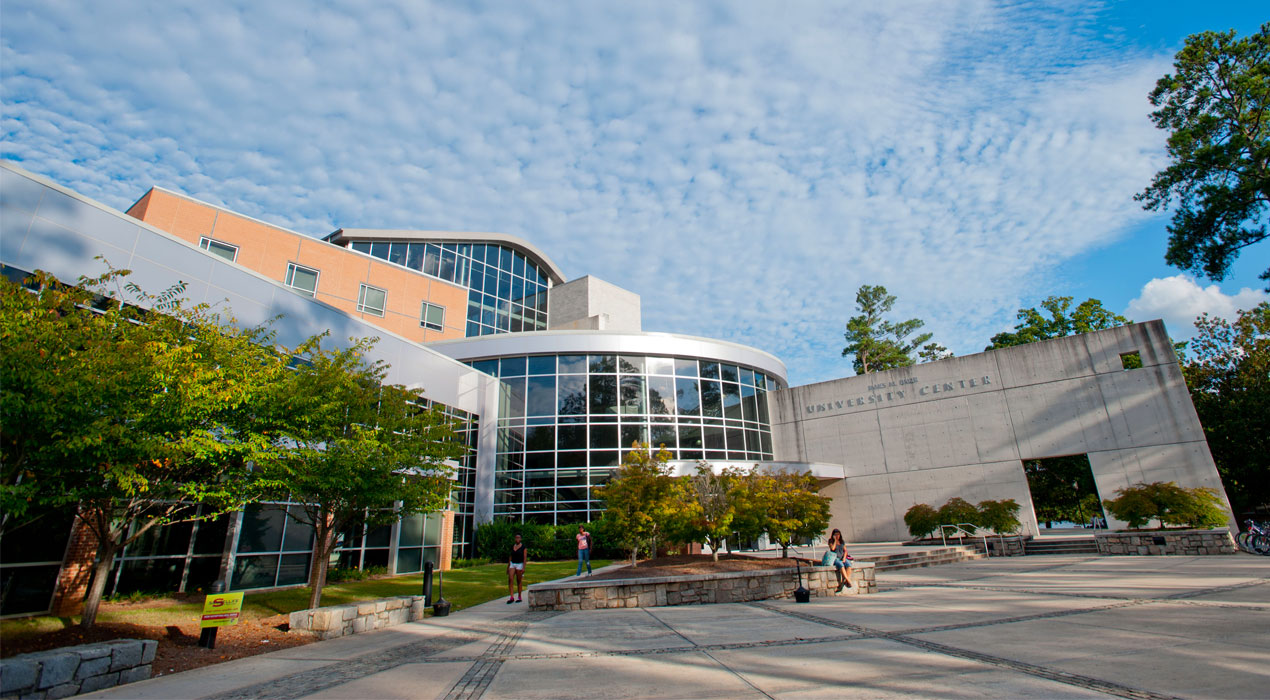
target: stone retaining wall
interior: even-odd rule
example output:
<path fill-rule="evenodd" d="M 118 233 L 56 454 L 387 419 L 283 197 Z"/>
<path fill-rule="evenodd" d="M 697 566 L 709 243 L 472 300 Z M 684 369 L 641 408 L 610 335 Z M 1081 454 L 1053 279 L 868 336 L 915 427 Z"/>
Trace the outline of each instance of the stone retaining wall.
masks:
<path fill-rule="evenodd" d="M 148 679 L 157 647 L 157 640 L 122 639 L 108 642 L 76 646 L 19 655 L 0 661 L 0 699 L 52 700 Z"/>
<path fill-rule="evenodd" d="M 401 596 L 360 603 L 301 610 L 290 614 L 289 622 L 291 630 L 308 630 L 314 632 L 321 640 L 366 632 L 424 619 L 426 598 L 421 596 Z"/>
<path fill-rule="evenodd" d="M 1212 555 L 1233 554 L 1237 551 L 1233 537 L 1227 528 L 1209 530 L 1178 530 L 1170 531 L 1097 533 L 1095 537 L 1100 555 Z"/>
<path fill-rule="evenodd" d="M 580 610 L 742 602 L 756 600 L 792 597 L 798 585 L 796 568 L 787 568 L 684 576 L 594 581 L 583 579 L 536 584 L 528 588 L 529 610 Z M 836 577 L 833 567 L 808 566 L 801 569 L 804 584 L 814 597 L 835 595 Z M 873 563 L 857 562 L 850 568 L 852 587 L 843 590 L 842 594 L 855 595 L 876 593 Z"/>
<path fill-rule="evenodd" d="M 909 546 L 964 546 L 974 548 L 977 552 L 987 554 L 994 557 L 999 556 L 1025 556 L 1025 546 L 1027 541 L 1033 538 L 1029 535 L 1025 536 L 1017 535 L 1003 536 L 987 535 L 988 548 L 986 551 L 983 537 L 968 537 L 948 538 L 946 542 L 937 537 L 906 541 L 902 545 Z"/>

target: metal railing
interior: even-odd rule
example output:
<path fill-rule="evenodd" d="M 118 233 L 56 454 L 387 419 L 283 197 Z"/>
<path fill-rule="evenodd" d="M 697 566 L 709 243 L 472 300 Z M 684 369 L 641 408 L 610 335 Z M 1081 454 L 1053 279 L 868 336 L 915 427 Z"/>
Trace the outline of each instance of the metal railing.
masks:
<path fill-rule="evenodd" d="M 956 534 L 963 536 L 968 535 L 975 538 L 977 528 L 974 524 L 968 523 L 940 525 L 941 541 L 947 547 L 947 533 L 950 528 Z M 979 535 L 983 542 L 985 556 L 991 557 L 991 551 L 988 546 L 986 535 Z M 970 528 L 969 530 L 964 528 Z"/>

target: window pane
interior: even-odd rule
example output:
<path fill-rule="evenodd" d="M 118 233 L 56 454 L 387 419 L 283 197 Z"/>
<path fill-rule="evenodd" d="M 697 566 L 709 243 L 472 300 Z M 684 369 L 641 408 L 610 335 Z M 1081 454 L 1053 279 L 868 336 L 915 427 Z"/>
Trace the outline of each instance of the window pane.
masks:
<path fill-rule="evenodd" d="M 657 415 L 669 415 L 674 413 L 674 396 L 676 389 L 675 384 L 676 380 L 671 377 L 653 376 L 648 379 L 649 413 Z"/>
<path fill-rule="evenodd" d="M 273 552 L 279 550 L 282 538 L 283 521 L 286 517 L 284 507 L 275 505 L 249 505 L 244 510 L 237 552 Z"/>
<path fill-rule="evenodd" d="M 389 260 L 390 262 L 404 266 L 406 264 L 408 255 L 408 244 L 403 242 L 393 242 L 390 249 Z"/>
<path fill-rule="evenodd" d="M 719 363 L 702 361 L 700 364 L 701 370 L 701 377 L 719 379 Z"/>
<path fill-rule="evenodd" d="M 237 247 L 217 241 L 211 239 L 203 238 L 200 242 L 201 247 L 231 262 L 235 260 L 237 252 Z"/>
<path fill-rule="evenodd" d="M 702 404 L 704 415 L 710 417 L 718 417 L 722 416 L 722 394 L 719 382 L 715 381 L 702 381 L 701 386 Z"/>
<path fill-rule="evenodd" d="M 582 355 L 559 356 L 559 372 L 562 374 L 575 374 L 586 373 L 587 369 L 587 357 Z"/>
<path fill-rule="evenodd" d="M 735 419 L 742 419 L 739 385 L 725 382 L 723 385 L 723 404 L 725 417 Z"/>
<path fill-rule="evenodd" d="M 649 357 L 647 360 L 647 371 L 649 374 L 670 375 L 675 374 L 675 362 L 673 358 L 661 357 Z"/>
<path fill-rule="evenodd" d="M 525 405 L 526 381 L 524 377 L 501 377 L 505 388 L 503 394 L 505 410 L 499 413 L 504 417 L 517 418 L 524 417 Z"/>
<path fill-rule="evenodd" d="M 659 447 L 663 445 L 670 450 L 675 450 L 677 442 L 676 426 L 663 424 L 653 424 L 651 427 L 651 433 L 649 437 L 649 444 L 654 447 Z"/>
<path fill-rule="evenodd" d="M 619 356 L 619 368 L 621 373 L 642 374 L 644 370 L 645 361 L 643 357 L 639 356 L 624 356 Z"/>
<path fill-rule="evenodd" d="M 299 291 L 306 293 L 310 296 L 314 295 L 316 289 L 318 273 L 314 270 L 293 265 L 289 265 L 286 283 Z"/>
<path fill-rule="evenodd" d="M 537 451 L 554 450 L 556 445 L 555 426 L 531 426 L 527 427 L 526 438 L 526 449 L 532 451 Z"/>
<path fill-rule="evenodd" d="M 358 310 L 365 312 L 382 316 L 386 305 L 386 291 L 365 285 L 361 285 L 359 293 L 359 297 Z"/>
<path fill-rule="evenodd" d="M 387 260 L 389 256 L 390 246 L 389 242 L 373 242 L 371 248 L 371 255 L 375 257 Z"/>
<path fill-rule="evenodd" d="M 422 270 L 426 244 L 420 243 L 410 243 L 406 266 L 416 270 Z"/>
<path fill-rule="evenodd" d="M 308 550 L 312 548 L 314 536 L 313 529 L 309 524 L 297 521 L 296 518 L 307 519 L 302 506 L 290 506 L 288 510 L 289 514 L 286 521 L 286 529 L 282 547 L 283 551 L 293 551 Z"/>
<path fill-rule="evenodd" d="M 371 243 L 367 241 L 354 241 L 351 245 L 352 249 L 359 252 L 370 254 L 371 248 Z"/>
<path fill-rule="evenodd" d="M 724 381 L 739 382 L 738 368 L 734 365 L 723 364 L 721 367 L 722 378 Z"/>
<path fill-rule="evenodd" d="M 413 514 L 401 519 L 399 526 L 399 546 L 404 547 L 412 547 L 421 546 L 423 541 L 424 514 Z"/>
<path fill-rule="evenodd" d="M 589 370 L 593 373 L 611 373 L 616 372 L 616 358 L 612 355 L 591 355 L 589 358 Z"/>
<path fill-rule="evenodd" d="M 675 359 L 675 374 L 679 376 L 695 377 L 698 376 L 698 364 L 696 360 L 684 359 Z"/>
<path fill-rule="evenodd" d="M 585 415 L 587 407 L 587 400 L 586 389 L 587 379 L 586 375 L 561 375 L 559 379 L 558 412 L 562 415 Z"/>
<path fill-rule="evenodd" d="M 612 375 L 592 375 L 589 383 L 590 393 L 590 400 L 589 405 L 591 414 L 615 414 L 617 410 L 617 388 L 616 377 Z"/>
<path fill-rule="evenodd" d="M 644 376 L 622 376 L 620 385 L 621 399 L 621 414 L 645 414 L 644 399 Z"/>
<path fill-rule="evenodd" d="M 675 395 L 678 413 L 682 415 L 700 415 L 700 397 L 697 379 L 675 378 Z"/>
<path fill-rule="evenodd" d="M 586 445 L 586 426 L 582 425 L 561 425 L 558 430 L 557 441 L 557 446 L 559 450 L 581 449 L 585 449 Z"/>
<path fill-rule="evenodd" d="M 528 358 L 528 373 L 532 375 L 543 374 L 554 374 L 556 371 L 556 360 L 555 356 L 534 356 Z"/>
<path fill-rule="evenodd" d="M 440 268 L 440 250 L 435 244 L 427 244 L 425 250 L 425 255 L 423 271 L 427 274 L 437 276 Z"/>
<path fill-rule="evenodd" d="M 690 449 L 701 449 L 703 445 L 701 427 L 696 425 L 679 425 L 679 431 L 680 447 Z"/>
<path fill-rule="evenodd" d="M 500 371 L 499 373 L 501 377 L 518 376 L 524 376 L 526 372 L 526 357 L 516 357 L 502 358 L 500 361 Z"/>
<path fill-rule="evenodd" d="M 555 415 L 556 407 L 556 378 L 553 374 L 544 376 L 531 376 L 528 380 L 528 395 L 527 416 L 542 416 Z"/>
<path fill-rule="evenodd" d="M 269 556 L 236 557 L 235 567 L 232 579 L 232 589 L 238 589 L 268 587 L 274 586 L 277 572 L 279 558 L 276 554 Z"/>
<path fill-rule="evenodd" d="M 635 441 L 647 445 L 651 445 L 649 438 L 648 426 L 643 424 L 622 424 L 620 432 L 620 446 L 624 449 L 630 449 Z"/>
<path fill-rule="evenodd" d="M 614 425 L 592 425 L 590 428 L 590 446 L 593 448 L 615 448 L 619 446 L 618 426 Z"/>

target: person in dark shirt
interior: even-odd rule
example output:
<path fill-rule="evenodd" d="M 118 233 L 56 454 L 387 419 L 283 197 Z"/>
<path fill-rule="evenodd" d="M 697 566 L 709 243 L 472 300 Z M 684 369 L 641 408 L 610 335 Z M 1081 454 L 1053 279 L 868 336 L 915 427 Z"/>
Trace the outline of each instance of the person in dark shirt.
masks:
<path fill-rule="evenodd" d="M 514 536 L 514 542 L 509 554 L 508 576 L 509 599 L 508 604 L 522 602 L 523 578 L 526 561 L 526 546 L 523 542 L 521 534 L 517 532 Z M 516 587 L 513 590 L 513 579 Z"/>

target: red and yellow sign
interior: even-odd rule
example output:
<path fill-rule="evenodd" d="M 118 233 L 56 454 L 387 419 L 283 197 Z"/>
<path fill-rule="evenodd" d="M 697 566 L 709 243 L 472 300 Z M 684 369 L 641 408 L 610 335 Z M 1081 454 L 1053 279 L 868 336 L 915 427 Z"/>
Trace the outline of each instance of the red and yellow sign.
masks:
<path fill-rule="evenodd" d="M 206 598 L 200 624 L 200 628 L 216 627 L 236 624 L 240 615 L 244 593 L 239 591 L 234 593 L 227 593 L 209 594 Z"/>

